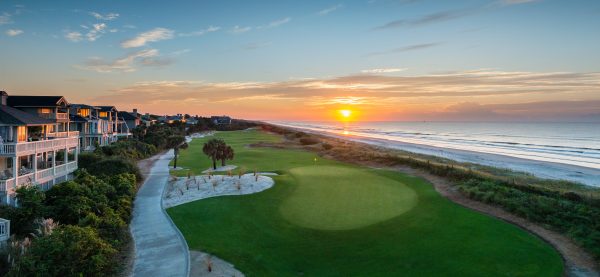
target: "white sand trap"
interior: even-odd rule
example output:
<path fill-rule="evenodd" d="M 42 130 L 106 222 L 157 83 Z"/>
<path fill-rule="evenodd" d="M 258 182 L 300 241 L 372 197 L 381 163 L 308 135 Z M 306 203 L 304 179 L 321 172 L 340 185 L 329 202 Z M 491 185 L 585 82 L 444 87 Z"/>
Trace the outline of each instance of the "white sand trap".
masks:
<path fill-rule="evenodd" d="M 211 197 L 227 195 L 240 195 L 256 193 L 272 187 L 274 184 L 273 178 L 259 174 L 258 179 L 252 174 L 246 174 L 239 177 L 236 175 L 230 177 L 223 175 L 212 176 L 210 180 L 208 175 L 194 176 L 192 178 L 182 177 L 170 182 L 167 187 L 167 191 L 163 200 L 164 207 L 167 208 L 194 201 Z"/>
<path fill-rule="evenodd" d="M 202 171 L 202 173 L 217 172 L 224 172 L 232 170 L 238 167 L 235 165 L 227 165 L 225 166 L 218 167 L 215 169 L 209 168 L 209 169 Z"/>
<path fill-rule="evenodd" d="M 190 251 L 190 258 L 191 266 L 190 277 L 215 277 L 228 276 L 240 277 L 245 275 L 239 271 L 231 264 L 214 256 L 202 252 L 196 251 Z M 208 267 L 209 263 L 211 271 L 209 273 Z"/>

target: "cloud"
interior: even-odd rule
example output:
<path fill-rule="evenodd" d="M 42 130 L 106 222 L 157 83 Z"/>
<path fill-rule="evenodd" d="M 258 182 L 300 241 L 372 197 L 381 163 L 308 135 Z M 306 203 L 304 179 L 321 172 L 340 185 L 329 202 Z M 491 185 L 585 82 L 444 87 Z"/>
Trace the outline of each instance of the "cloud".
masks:
<path fill-rule="evenodd" d="M 0 15 L 0 25 L 4 25 L 7 24 L 12 23 L 11 19 L 11 15 L 5 12 L 4 13 Z"/>
<path fill-rule="evenodd" d="M 164 40 L 172 39 L 174 36 L 174 31 L 164 28 L 156 28 L 149 31 L 140 34 L 136 37 L 122 42 L 121 45 L 122 48 L 133 48 L 140 47 L 145 45 L 149 42 L 154 42 Z"/>
<path fill-rule="evenodd" d="M 500 0 L 500 3 L 504 5 L 514 5 L 530 3 L 534 2 L 538 2 L 540 0 Z"/>
<path fill-rule="evenodd" d="M 166 58 L 161 58 L 158 49 L 146 49 L 129 54 L 125 57 L 108 62 L 98 57 L 91 57 L 82 65 L 77 65 L 74 67 L 81 69 L 99 72 L 100 73 L 123 72 L 133 72 L 137 70 L 136 66 L 160 67 L 172 64 L 173 60 Z"/>
<path fill-rule="evenodd" d="M 93 24 L 91 29 L 90 30 L 86 35 L 88 41 L 92 42 L 96 40 L 102 36 L 105 32 L 105 30 L 107 27 L 108 26 L 104 23 L 100 23 L 96 24 Z"/>
<path fill-rule="evenodd" d="M 391 73 L 400 72 L 405 70 L 407 69 L 401 68 L 377 68 L 375 69 L 371 69 L 361 70 L 361 73 L 370 74 L 380 74 Z"/>
<path fill-rule="evenodd" d="M 544 73 L 528 72 L 509 72 L 489 70 L 476 70 L 412 76 L 387 76 L 362 74 L 323 79 L 305 79 L 276 82 L 235 82 L 213 83 L 201 81 L 169 81 L 136 83 L 97 97 L 99 102 L 118 102 L 139 105 L 146 105 L 150 108 L 171 110 L 175 107 L 191 112 L 200 109 L 213 112 L 235 106 L 231 111 L 247 118 L 254 115 L 258 118 L 288 116 L 291 105 L 301 112 L 296 118 L 306 118 L 307 114 L 316 113 L 322 115 L 323 111 L 332 110 L 341 105 L 359 105 L 358 109 L 371 109 L 377 115 L 387 114 L 392 119 L 436 120 L 451 119 L 512 119 L 525 117 L 543 119 L 594 115 L 600 114 L 600 73 L 579 73 L 557 72 Z"/>
<path fill-rule="evenodd" d="M 260 48 L 266 47 L 272 44 L 272 42 L 256 42 L 252 43 L 244 44 L 242 48 L 246 50 L 254 50 Z"/>
<path fill-rule="evenodd" d="M 73 42 L 78 42 L 82 40 L 82 34 L 79 32 L 69 32 L 65 33 L 65 38 Z"/>
<path fill-rule="evenodd" d="M 446 21 L 463 17 L 473 14 L 477 10 L 471 9 L 465 9 L 461 10 L 452 10 L 439 12 L 426 15 L 418 18 L 410 19 L 401 19 L 395 20 L 373 28 L 373 30 L 378 30 L 391 29 L 403 27 L 415 27 L 430 24 Z"/>
<path fill-rule="evenodd" d="M 338 4 L 324 9 L 317 12 L 317 15 L 324 16 L 337 10 L 343 8 L 343 6 L 342 4 Z"/>
<path fill-rule="evenodd" d="M 389 54 L 399 53 L 425 49 L 437 46 L 441 44 L 442 43 L 425 43 L 421 44 L 417 44 L 405 46 L 388 50 L 384 51 L 377 52 L 373 52 L 367 55 L 368 56 L 377 56 Z"/>
<path fill-rule="evenodd" d="M 290 22 L 291 21 L 291 17 L 288 17 L 284 18 L 277 20 L 271 22 L 266 25 L 257 27 L 259 29 L 261 29 L 274 28 Z"/>
<path fill-rule="evenodd" d="M 205 29 L 188 33 L 179 33 L 178 35 L 182 37 L 185 37 L 200 36 L 208 33 L 215 32 L 221 29 L 220 27 L 216 26 L 210 26 Z"/>
<path fill-rule="evenodd" d="M 10 29 L 5 32 L 6 34 L 7 35 L 12 37 L 13 36 L 17 36 L 21 34 L 23 34 L 23 30 L 17 29 Z"/>
<path fill-rule="evenodd" d="M 249 26 L 243 27 L 241 27 L 237 25 L 233 27 L 230 32 L 234 34 L 239 34 L 247 32 L 251 30 L 253 28 Z"/>
<path fill-rule="evenodd" d="M 103 14 L 105 15 L 95 12 L 90 12 L 89 14 L 99 20 L 102 20 L 109 21 L 117 19 L 119 16 L 119 14 L 117 13 L 111 13 Z"/>

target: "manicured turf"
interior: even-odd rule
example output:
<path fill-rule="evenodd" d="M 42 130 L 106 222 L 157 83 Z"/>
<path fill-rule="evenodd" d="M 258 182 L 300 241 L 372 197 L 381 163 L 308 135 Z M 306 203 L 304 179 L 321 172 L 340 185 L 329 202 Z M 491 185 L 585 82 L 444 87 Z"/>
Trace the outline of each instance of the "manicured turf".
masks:
<path fill-rule="evenodd" d="M 248 149 L 243 145 L 261 140 L 277 140 L 275 136 L 252 131 L 217 133 L 236 149 L 236 158 L 231 164 L 242 165 L 250 169 L 256 166 L 261 171 L 277 171 L 282 175 L 274 177 L 276 184 L 273 188 L 254 195 L 218 197 L 202 200 L 171 208 L 168 212 L 184 235 L 191 249 L 206 251 L 230 262 L 249 276 L 391 276 L 560 276 L 563 269 L 561 258 L 555 250 L 539 239 L 514 226 L 469 210 L 444 199 L 424 180 L 395 172 L 362 168 L 324 159 L 314 160 L 314 155 L 308 152 L 262 148 Z M 207 168 L 210 162 L 200 153 L 203 139 L 193 141 L 190 148 L 182 153 L 180 164 L 197 172 Z"/>
<path fill-rule="evenodd" d="M 403 184 L 367 171 L 341 166 L 327 166 L 313 165 L 313 166 L 294 168 L 289 171 L 298 186 L 296 190 L 288 197 L 283 202 L 280 209 L 284 218 L 299 226 L 310 228 L 328 230 L 342 230 L 359 228 L 392 218 L 412 209 L 417 204 L 417 197 L 414 191 Z"/>

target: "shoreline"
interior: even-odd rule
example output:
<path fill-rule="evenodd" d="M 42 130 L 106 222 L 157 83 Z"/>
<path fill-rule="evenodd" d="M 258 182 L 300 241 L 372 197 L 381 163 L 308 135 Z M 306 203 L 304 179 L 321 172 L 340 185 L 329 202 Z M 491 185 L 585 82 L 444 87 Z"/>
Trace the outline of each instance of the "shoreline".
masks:
<path fill-rule="evenodd" d="M 447 148 L 427 145 L 358 136 L 343 135 L 325 131 L 318 131 L 300 127 L 270 123 L 265 123 L 276 126 L 329 137 L 354 142 L 363 143 L 375 146 L 404 151 L 425 155 L 433 156 L 465 163 L 469 163 L 530 174 L 536 177 L 544 179 L 562 180 L 580 183 L 587 186 L 594 187 L 600 187 L 600 170 L 573 165 L 543 161 L 539 161 L 497 154 Z"/>

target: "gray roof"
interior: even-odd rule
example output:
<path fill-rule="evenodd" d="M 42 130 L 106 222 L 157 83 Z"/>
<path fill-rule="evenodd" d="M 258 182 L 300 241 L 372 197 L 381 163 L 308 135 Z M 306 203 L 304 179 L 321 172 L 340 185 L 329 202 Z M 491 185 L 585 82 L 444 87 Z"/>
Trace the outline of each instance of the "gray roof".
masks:
<path fill-rule="evenodd" d="M 132 114 L 128 112 L 118 112 L 118 116 L 120 119 L 127 120 L 134 120 L 138 119 L 137 117 Z"/>
<path fill-rule="evenodd" d="M 37 125 L 54 124 L 55 121 L 39 117 L 11 107 L 10 106 L 0 105 L 0 123 L 8 125 Z"/>
<path fill-rule="evenodd" d="M 68 105 L 68 103 L 63 96 L 23 96 L 19 95 L 17 96 L 8 96 L 7 103 L 9 106 L 16 107 L 55 107 L 64 104 Z"/>
<path fill-rule="evenodd" d="M 81 108 L 94 109 L 99 110 L 100 108 L 98 107 L 85 104 L 70 104 L 71 107 L 77 108 Z"/>

